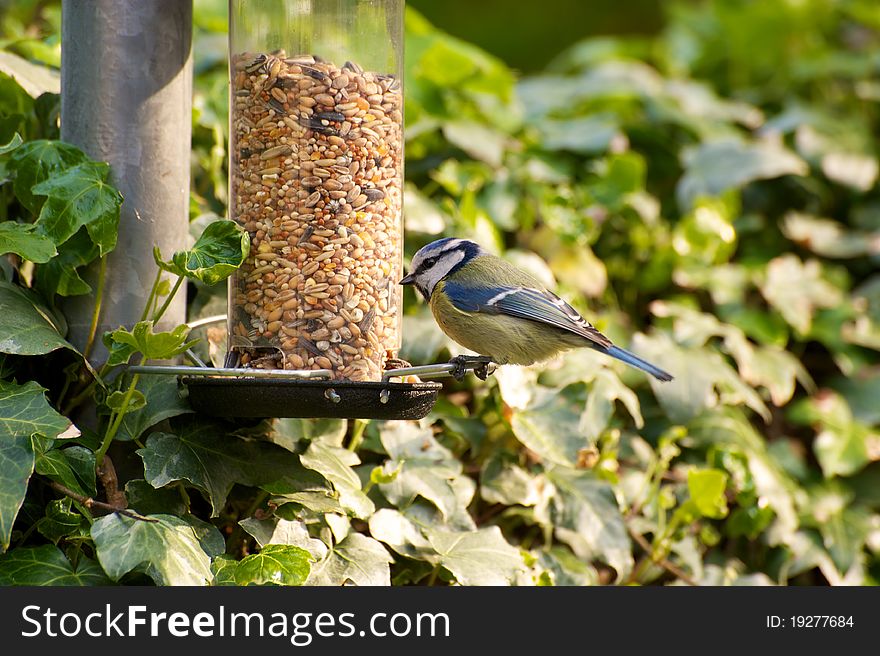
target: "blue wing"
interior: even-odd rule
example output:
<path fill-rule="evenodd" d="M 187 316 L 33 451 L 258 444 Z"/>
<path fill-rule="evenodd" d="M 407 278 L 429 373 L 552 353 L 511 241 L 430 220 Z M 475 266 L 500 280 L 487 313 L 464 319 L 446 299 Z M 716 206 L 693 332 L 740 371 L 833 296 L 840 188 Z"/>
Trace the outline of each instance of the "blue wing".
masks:
<path fill-rule="evenodd" d="M 549 291 L 524 287 L 472 287 L 446 280 L 443 290 L 455 307 L 464 312 L 478 312 L 492 314 L 502 314 L 527 320 L 539 322 L 573 333 L 588 340 L 593 348 L 650 374 L 662 382 L 674 379 L 672 375 L 626 350 L 616 346 L 584 319 L 568 303 Z"/>
<path fill-rule="evenodd" d="M 580 316 L 576 310 L 556 295 L 548 291 L 524 287 L 473 287 L 447 280 L 444 285 L 444 291 L 456 308 L 465 312 L 480 312 L 492 314 L 501 314 L 546 324 L 583 337 L 602 349 L 613 347 L 611 341 Z"/>

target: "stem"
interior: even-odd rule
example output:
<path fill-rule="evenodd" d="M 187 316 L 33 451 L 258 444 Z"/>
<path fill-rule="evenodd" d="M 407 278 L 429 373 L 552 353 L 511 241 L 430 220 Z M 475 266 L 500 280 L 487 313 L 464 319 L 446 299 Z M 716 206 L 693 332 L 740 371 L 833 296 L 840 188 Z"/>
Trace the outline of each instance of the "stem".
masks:
<path fill-rule="evenodd" d="M 165 312 L 182 284 L 185 280 L 185 276 L 179 276 L 175 284 L 169 293 L 163 305 L 157 311 L 152 318 L 154 324 L 158 322 Z"/>
<path fill-rule="evenodd" d="M 94 306 L 87 341 L 83 353 L 83 358 L 87 360 L 91 352 L 94 342 L 97 330 L 102 303 L 106 277 L 107 259 L 106 254 L 100 258 L 100 267 Z"/>
<path fill-rule="evenodd" d="M 87 508 L 95 508 L 121 514 L 128 517 L 142 521 L 154 523 L 159 521 L 157 519 L 146 517 L 134 511 L 114 506 L 80 494 L 61 484 L 54 481 L 48 481 L 49 486 L 64 495 L 80 503 Z"/>
<path fill-rule="evenodd" d="M 158 287 L 161 281 L 162 273 L 162 269 L 159 268 L 146 302 L 141 316 L 140 321 L 144 321 L 147 319 L 152 308 Z"/>
<path fill-rule="evenodd" d="M 358 449 L 363 440 L 363 435 L 369 422 L 356 419 L 354 421 L 352 432 L 352 437 L 347 449 L 353 452 Z"/>
<path fill-rule="evenodd" d="M 122 405 L 118 412 L 111 416 L 111 421 L 103 440 L 101 446 L 95 455 L 96 459 L 96 468 L 101 466 L 104 456 L 109 448 L 110 444 L 118 431 L 134 393 L 140 374 L 134 374 L 124 397 Z M 145 356 L 140 360 L 142 365 L 146 362 L 147 358 Z"/>

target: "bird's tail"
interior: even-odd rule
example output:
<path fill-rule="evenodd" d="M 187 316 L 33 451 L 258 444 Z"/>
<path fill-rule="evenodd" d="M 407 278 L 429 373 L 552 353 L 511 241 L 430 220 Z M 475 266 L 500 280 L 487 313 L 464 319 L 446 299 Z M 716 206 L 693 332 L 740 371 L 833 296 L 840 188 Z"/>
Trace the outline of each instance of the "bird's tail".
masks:
<path fill-rule="evenodd" d="M 645 372 L 664 382 L 673 380 L 673 376 L 667 372 L 644 360 L 632 353 L 622 348 L 613 345 L 607 348 L 606 353 L 611 356 Z"/>

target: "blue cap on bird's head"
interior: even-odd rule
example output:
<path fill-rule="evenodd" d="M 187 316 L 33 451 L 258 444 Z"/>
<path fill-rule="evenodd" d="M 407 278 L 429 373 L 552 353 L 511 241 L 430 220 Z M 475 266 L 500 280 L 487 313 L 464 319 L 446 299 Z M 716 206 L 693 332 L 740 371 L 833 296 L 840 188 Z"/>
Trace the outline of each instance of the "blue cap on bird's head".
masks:
<path fill-rule="evenodd" d="M 456 270 L 474 258 L 486 252 L 477 243 L 465 239 L 446 237 L 434 241 L 426 245 L 417 251 L 413 257 L 409 273 L 398 283 L 404 285 L 413 284 L 427 300 L 437 283 L 443 278 Z"/>

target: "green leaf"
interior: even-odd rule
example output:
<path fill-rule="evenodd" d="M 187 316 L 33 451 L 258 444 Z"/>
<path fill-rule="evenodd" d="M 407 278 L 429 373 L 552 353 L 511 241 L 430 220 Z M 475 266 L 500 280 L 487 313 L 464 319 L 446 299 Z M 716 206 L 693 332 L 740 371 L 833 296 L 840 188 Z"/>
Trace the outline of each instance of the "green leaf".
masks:
<path fill-rule="evenodd" d="M 234 580 L 237 585 L 268 585 L 299 586 L 303 585 L 309 575 L 311 556 L 306 550 L 296 546 L 277 544 L 270 544 L 263 547 L 259 553 L 249 555 L 239 562 L 234 572 Z"/>
<path fill-rule="evenodd" d="M 37 456 L 35 464 L 35 471 L 87 497 L 94 496 L 96 492 L 95 483 L 95 457 L 92 451 L 80 446 L 71 446 L 61 449 L 53 449 Z"/>
<path fill-rule="evenodd" d="M 388 552 L 378 541 L 356 532 L 351 532 L 341 541 L 328 550 L 324 558 L 313 564 L 306 585 L 327 586 L 337 586 L 349 583 L 353 583 L 359 586 L 390 586 L 390 570 L 389 565 L 393 560 Z"/>
<path fill-rule="evenodd" d="M 726 516 L 728 511 L 725 495 L 727 480 L 727 474 L 723 471 L 716 469 L 690 469 L 688 473 L 687 482 L 690 498 L 694 503 L 702 516 L 712 518 L 721 518 Z"/>
<path fill-rule="evenodd" d="M 604 370 L 598 373 L 590 389 L 585 410 L 580 418 L 579 429 L 593 445 L 607 427 L 614 413 L 616 401 L 620 400 L 631 416 L 636 427 L 641 428 L 645 425 L 641 414 L 639 400 L 635 393 L 623 383 L 617 375 L 610 371 Z"/>
<path fill-rule="evenodd" d="M 34 469 L 35 460 L 34 439 L 38 437 L 64 439 L 78 436 L 79 432 L 70 421 L 53 410 L 46 400 L 45 389 L 35 382 L 29 381 L 23 385 L 0 380 L 0 552 L 5 551 L 9 544 L 13 524 L 26 494 L 29 479 Z"/>
<path fill-rule="evenodd" d="M 341 445 L 347 429 L 347 421 L 343 419 L 321 418 L 316 419 L 300 418 L 278 418 L 273 423 L 271 431 L 268 435 L 268 439 L 290 451 L 296 452 L 300 450 L 299 443 L 303 440 L 321 440 L 328 444 L 337 446 Z"/>
<path fill-rule="evenodd" d="M 44 200 L 32 194 L 32 187 L 63 171 L 89 161 L 88 157 L 78 148 L 60 141 L 42 140 L 28 141 L 15 150 L 10 159 L 10 169 L 15 172 L 14 192 L 19 201 L 34 215 L 38 215 Z"/>
<path fill-rule="evenodd" d="M 7 253 L 14 253 L 26 260 L 37 263 L 44 263 L 57 254 L 55 244 L 48 238 L 36 231 L 36 227 L 32 224 L 19 223 L 15 221 L 2 221 L 0 225 L 0 255 Z"/>
<path fill-rule="evenodd" d="M 548 485 L 545 477 L 541 474 L 534 474 L 512 463 L 505 462 L 499 457 L 493 457 L 485 462 L 480 477 L 480 493 L 483 499 L 490 503 L 496 503 L 511 505 L 533 506 L 547 502 L 548 496 L 552 496 L 552 486 Z"/>
<path fill-rule="evenodd" d="M 384 466 L 375 466 L 370 472 L 369 481 L 374 484 L 386 485 L 394 482 L 400 473 L 403 466 L 403 462 L 398 462 L 397 466 L 391 471 L 386 473 Z"/>
<path fill-rule="evenodd" d="M 506 139 L 504 134 L 474 121 L 450 121 L 443 124 L 443 135 L 454 145 L 460 148 L 474 158 L 485 162 L 494 167 L 499 167 L 502 162 Z"/>
<path fill-rule="evenodd" d="M 254 486 L 267 485 L 287 477 L 303 476 L 304 472 L 295 455 L 270 443 L 243 440 L 229 435 L 229 428 L 218 422 L 199 421 L 188 417 L 181 417 L 171 424 L 175 434 L 157 432 L 150 435 L 144 448 L 137 451 L 144 463 L 146 480 L 155 488 L 160 488 L 172 482 L 184 480 L 204 492 L 212 506 L 212 516 L 219 514 L 233 485 L 237 483 Z"/>
<path fill-rule="evenodd" d="M 64 340 L 48 310 L 36 303 L 34 297 L 12 283 L 0 281 L 0 352 L 16 355 L 43 355 L 59 348 L 66 348 L 75 352 L 74 347 Z"/>
<path fill-rule="evenodd" d="M 158 585 L 205 585 L 213 579 L 210 556 L 203 550 L 196 532 L 190 524 L 178 517 L 160 514 L 151 516 L 156 522 L 147 522 L 116 514 L 112 514 L 99 519 L 93 524 L 91 532 L 99 561 L 109 577 L 116 581 L 132 570 L 142 571 Z"/>
<path fill-rule="evenodd" d="M 427 539 L 439 555 L 440 564 L 452 573 L 461 585 L 510 585 L 515 579 L 518 573 L 525 570 L 525 565 L 519 550 L 507 543 L 497 526 L 491 526 L 471 532 L 454 532 L 437 528 L 429 528 L 426 532 Z"/>
<path fill-rule="evenodd" d="M 619 139 L 623 136 L 615 116 L 608 114 L 597 114 L 567 119 L 551 119 L 543 120 L 535 126 L 540 131 L 541 139 L 540 144 L 542 149 L 551 150 L 563 150 L 586 154 L 593 154 L 606 152 L 615 139 Z"/>
<path fill-rule="evenodd" d="M 225 554 L 221 554 L 213 559 L 211 566 L 211 570 L 214 576 L 211 586 L 232 586 L 236 585 L 234 575 L 239 562 L 233 557 Z"/>
<path fill-rule="evenodd" d="M 0 381 L 0 435 L 11 438 L 40 436 L 50 438 L 67 438 L 79 436 L 79 432 L 67 418 L 59 414 L 49 405 L 44 393 L 46 390 L 34 381 L 29 381 L 22 385 L 10 382 Z"/>
<path fill-rule="evenodd" d="M 730 139 L 704 142 L 685 155 L 686 172 L 679 180 L 676 191 L 679 204 L 684 209 L 689 209 L 699 196 L 716 196 L 731 188 L 740 188 L 756 180 L 768 179 L 786 175 L 805 176 L 808 172 L 808 166 L 801 158 L 778 144 L 757 142 L 751 143 Z"/>
<path fill-rule="evenodd" d="M 145 479 L 134 479 L 125 483 L 125 494 L 130 508 L 143 515 L 159 514 L 161 513 L 179 515 L 186 515 L 186 507 L 179 491 L 176 487 L 153 488 Z"/>
<path fill-rule="evenodd" d="M 816 308 L 836 307 L 841 303 L 842 295 L 839 289 L 823 278 L 821 264 L 816 260 L 810 260 L 804 263 L 795 254 L 786 254 L 771 260 L 766 267 L 766 278 L 760 288 L 767 301 L 779 311 L 789 324 L 803 334 L 809 333 L 814 312 Z"/>
<path fill-rule="evenodd" d="M 11 586 L 93 586 L 110 585 L 111 582 L 95 562 L 80 554 L 79 561 L 75 568 L 62 551 L 53 545 L 43 545 L 36 547 L 20 547 L 0 556 L 0 585 Z"/>
<path fill-rule="evenodd" d="M 154 248 L 154 258 L 158 266 L 165 270 L 175 274 L 198 280 L 208 285 L 213 285 L 225 279 L 241 266 L 247 256 L 250 246 L 248 233 L 235 222 L 228 220 L 219 220 L 209 224 L 190 250 L 175 252 L 170 262 L 162 261 L 159 250 Z"/>
<path fill-rule="evenodd" d="M 16 131 L 7 143 L 3 145 L 0 145 L 0 155 L 3 155 L 12 151 L 19 147 L 23 142 L 21 136 Z"/>
<path fill-rule="evenodd" d="M 197 344 L 198 340 L 187 342 L 186 338 L 190 330 L 186 324 L 182 324 L 170 331 L 153 333 L 153 323 L 149 321 L 142 321 L 135 324 L 131 332 L 121 327 L 105 335 L 105 344 L 120 345 L 118 359 L 123 356 L 127 362 L 126 352 L 130 358 L 131 353 L 127 347 L 141 353 L 149 359 L 168 359 L 183 352 Z"/>
<path fill-rule="evenodd" d="M 321 540 L 311 537 L 306 526 L 302 521 L 284 519 L 277 517 L 262 520 L 251 517 L 238 522 L 256 541 L 261 548 L 269 544 L 297 546 L 305 550 L 316 560 L 322 560 L 326 555 L 329 549 Z"/>
<path fill-rule="evenodd" d="M 125 399 L 128 393 L 125 391 L 116 390 L 109 395 L 105 402 L 108 408 L 117 412 L 123 408 Z M 146 405 L 146 398 L 140 390 L 133 390 L 127 407 L 134 411 L 142 410 Z"/>
<path fill-rule="evenodd" d="M 583 403 L 584 385 L 576 384 L 565 388 L 561 391 L 538 387 L 535 398 L 526 409 L 514 411 L 511 420 L 511 427 L 515 436 L 520 442 L 550 463 L 565 465 L 575 467 L 578 452 L 591 444 L 579 426 L 580 419 L 577 409 Z"/>
<path fill-rule="evenodd" d="M 786 237 L 803 247 L 817 254 L 831 258 L 851 258 L 880 253 L 880 232 L 872 232 L 848 231 L 843 224 L 832 219 L 822 218 L 796 212 L 790 212 L 785 216 L 782 228 Z"/>
<path fill-rule="evenodd" d="M 551 515 L 557 537 L 571 547 L 573 552 L 581 559 L 587 561 L 598 559 L 608 564 L 616 570 L 618 580 L 624 580 L 633 567 L 632 549 L 627 529 L 611 488 L 607 483 L 596 478 L 592 473 L 560 467 L 547 471 L 548 480 L 557 487 L 557 493 L 551 503 Z"/>
<path fill-rule="evenodd" d="M 63 538 L 68 538 L 72 537 L 78 540 L 89 540 L 90 526 L 89 522 L 81 513 L 71 510 L 72 500 L 68 498 L 51 500 L 47 505 L 45 517 L 37 524 L 37 532 L 56 544 Z"/>
<path fill-rule="evenodd" d="M 36 287 L 46 298 L 52 298 L 56 294 L 63 296 L 73 296 L 87 294 L 92 291 L 91 286 L 82 279 L 78 270 L 98 258 L 100 249 L 93 244 L 85 227 L 58 248 L 58 254 L 42 266 L 38 267 L 35 275 Z"/>
<path fill-rule="evenodd" d="M 880 446 L 880 434 L 857 422 L 851 421 L 843 425 L 826 425 L 817 435 L 813 443 L 813 448 L 825 477 L 848 476 L 857 472 L 870 462 L 878 459 L 877 453 Z"/>
<path fill-rule="evenodd" d="M 98 246 L 101 256 L 116 248 L 120 208 L 123 199 L 120 193 L 106 181 L 110 172 L 109 164 L 101 162 L 85 162 L 50 177 L 32 187 L 33 194 L 47 196 L 36 223 L 37 228 L 57 244 L 62 244 L 75 234 L 81 227 L 85 227 L 93 243 Z"/>
<path fill-rule="evenodd" d="M 391 459 L 385 466 L 389 470 L 400 468 L 400 472 L 393 480 L 379 485 L 383 495 L 393 504 L 401 508 L 411 504 L 419 495 L 432 503 L 439 509 L 444 521 L 462 510 L 452 481 L 461 474 L 461 463 L 454 458 L 451 452 L 436 441 L 429 428 L 419 428 L 417 424 L 409 422 L 387 422 L 380 427 L 380 438 Z"/>
<path fill-rule="evenodd" d="M 411 518 L 397 510 L 383 507 L 371 516 L 369 522 L 370 533 L 372 537 L 386 544 L 399 554 L 411 558 L 437 564 L 439 563 L 439 555 L 425 535 L 423 529 Z"/>
<path fill-rule="evenodd" d="M 313 441 L 300 459 L 303 466 L 319 473 L 332 483 L 338 493 L 340 504 L 359 518 L 366 519 L 371 515 L 375 508 L 373 502 L 362 492 L 360 480 L 351 467 L 360 463 L 359 457 L 352 452 L 342 448 L 328 446 L 320 442 Z"/>
<path fill-rule="evenodd" d="M 0 71 L 12 77 L 31 97 L 36 98 L 45 93 L 60 93 L 60 73 L 54 68 L 34 63 L 14 53 L 5 51 L 0 53 Z"/>
<path fill-rule="evenodd" d="M 186 399 L 181 396 L 177 380 L 170 376 L 145 376 L 138 384 L 138 393 L 142 393 L 146 402 L 145 407 L 133 411 L 131 405 L 120 426 L 115 440 L 131 440 L 139 438 L 151 427 L 169 418 L 193 412 Z"/>

